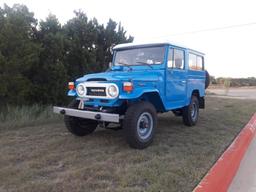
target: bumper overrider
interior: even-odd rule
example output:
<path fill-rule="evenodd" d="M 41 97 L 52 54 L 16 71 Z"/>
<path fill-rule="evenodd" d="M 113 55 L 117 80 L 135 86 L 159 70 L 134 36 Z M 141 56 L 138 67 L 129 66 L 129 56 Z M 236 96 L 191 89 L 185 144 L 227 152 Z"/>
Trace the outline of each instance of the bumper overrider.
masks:
<path fill-rule="evenodd" d="M 59 107 L 54 106 L 53 108 L 53 112 L 56 113 L 64 115 L 72 116 L 77 117 L 88 119 L 96 120 L 101 121 L 110 122 L 119 123 L 119 118 L 120 120 L 119 114 L 110 113 L 98 112 L 89 111 L 83 110 L 73 109 L 69 108 Z"/>

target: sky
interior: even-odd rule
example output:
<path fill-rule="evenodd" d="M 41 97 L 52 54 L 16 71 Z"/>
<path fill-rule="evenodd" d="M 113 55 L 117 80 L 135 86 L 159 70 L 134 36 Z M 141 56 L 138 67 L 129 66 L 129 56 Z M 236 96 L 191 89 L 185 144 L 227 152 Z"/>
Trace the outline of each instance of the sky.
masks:
<path fill-rule="evenodd" d="M 95 17 L 101 23 L 106 24 L 109 18 L 121 23 L 124 27 L 127 33 L 135 37 L 135 42 L 169 41 L 174 42 L 205 53 L 205 65 L 210 74 L 216 77 L 256 77 L 255 47 L 256 43 L 256 0 L 250 0 L 178 0 L 97 0 L 74 0 L 70 1 L 44 0 L 0 0 L 0 7 L 5 3 L 11 7 L 14 3 L 24 4 L 33 12 L 38 20 L 46 18 L 49 13 L 56 15 L 59 20 L 63 24 L 74 16 L 73 10 L 81 10 L 85 12 L 89 18 Z M 249 23 L 253 24 L 219 30 L 211 30 L 205 31 L 205 29 L 212 29 Z M 203 31 L 195 33 L 188 33 L 194 31 Z"/>

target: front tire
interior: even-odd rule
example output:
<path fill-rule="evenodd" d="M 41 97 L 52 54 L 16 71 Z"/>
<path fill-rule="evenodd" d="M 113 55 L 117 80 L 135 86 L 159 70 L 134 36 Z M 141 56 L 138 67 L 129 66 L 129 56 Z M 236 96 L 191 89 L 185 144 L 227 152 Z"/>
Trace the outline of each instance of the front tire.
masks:
<path fill-rule="evenodd" d="M 191 101 L 189 105 L 183 108 L 182 117 L 183 115 L 183 123 L 188 126 L 192 126 L 196 125 L 197 121 L 198 121 L 199 111 L 199 102 L 197 97 L 193 95 L 191 99 Z"/>
<path fill-rule="evenodd" d="M 123 127 L 126 139 L 130 147 L 138 149 L 143 149 L 147 147 L 153 142 L 153 138 L 155 133 L 155 131 L 157 124 L 157 114 L 155 108 L 151 103 L 142 101 L 143 102 L 136 103 L 129 107 L 126 112 L 123 124 Z"/>
<path fill-rule="evenodd" d="M 89 134 L 93 132 L 96 128 L 98 124 L 98 122 L 93 120 L 76 117 L 66 115 L 64 116 L 64 120 L 67 130 L 68 128 L 68 131 L 77 136 L 84 136 Z M 74 100 L 67 106 L 70 108 L 77 109 L 78 107 L 79 102 L 78 100 Z"/>

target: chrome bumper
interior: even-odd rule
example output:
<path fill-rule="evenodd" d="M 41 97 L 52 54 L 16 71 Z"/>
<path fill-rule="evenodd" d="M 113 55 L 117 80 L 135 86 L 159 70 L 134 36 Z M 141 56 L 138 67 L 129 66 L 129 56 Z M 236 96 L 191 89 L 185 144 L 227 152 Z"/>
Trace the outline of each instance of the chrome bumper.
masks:
<path fill-rule="evenodd" d="M 53 112 L 56 113 L 71 116 L 83 118 L 95 120 L 101 121 L 112 122 L 119 123 L 119 114 L 106 113 L 100 112 L 85 111 L 81 110 L 73 109 L 69 108 L 59 107 L 54 106 L 53 108 Z"/>

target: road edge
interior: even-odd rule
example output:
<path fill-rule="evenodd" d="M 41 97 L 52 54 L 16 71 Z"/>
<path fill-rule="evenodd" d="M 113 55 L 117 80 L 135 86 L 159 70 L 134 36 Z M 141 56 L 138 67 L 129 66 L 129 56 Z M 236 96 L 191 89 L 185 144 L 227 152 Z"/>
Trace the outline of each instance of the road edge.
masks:
<path fill-rule="evenodd" d="M 241 131 L 231 144 L 225 151 L 212 167 L 200 182 L 195 188 L 192 192 L 226 192 L 228 189 L 233 179 L 234 178 L 245 153 L 249 146 L 253 138 L 256 134 L 256 113 L 254 113 L 250 120 L 246 125 Z"/>

